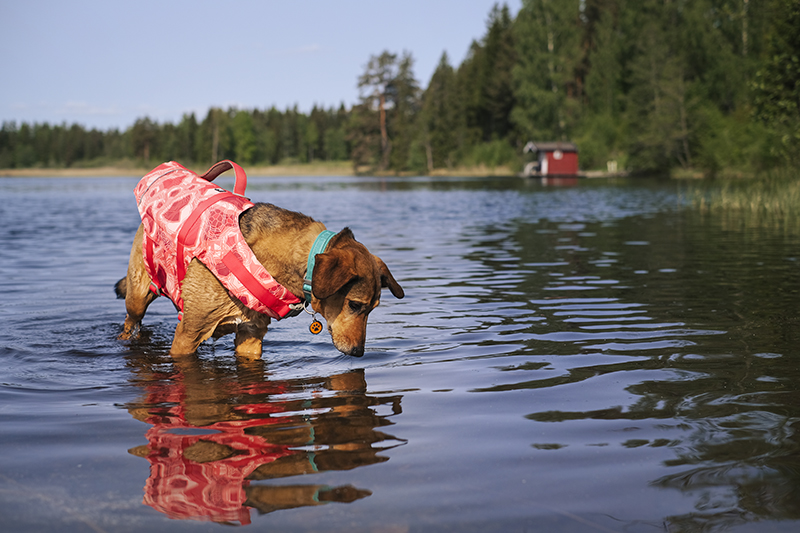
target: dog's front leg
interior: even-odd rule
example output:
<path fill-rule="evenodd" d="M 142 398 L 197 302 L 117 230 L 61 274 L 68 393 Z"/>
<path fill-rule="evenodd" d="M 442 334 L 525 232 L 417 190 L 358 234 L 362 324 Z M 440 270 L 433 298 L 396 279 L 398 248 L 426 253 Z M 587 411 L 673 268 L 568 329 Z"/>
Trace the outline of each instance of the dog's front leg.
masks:
<path fill-rule="evenodd" d="M 156 296 L 149 288 L 151 282 L 144 265 L 142 251 L 143 227 L 140 225 L 134 238 L 131 250 L 127 275 L 116 284 L 115 289 L 118 297 L 125 298 L 125 302 L 127 314 L 124 322 L 123 329 L 118 338 L 122 340 L 130 339 L 139 326 L 149 305 L 155 300 Z"/>
<path fill-rule="evenodd" d="M 269 320 L 267 317 L 263 324 L 255 321 L 250 321 L 244 322 L 238 325 L 235 341 L 235 350 L 236 356 L 244 359 L 257 360 L 261 358 L 262 350 L 263 338 L 267 331 Z"/>
<path fill-rule="evenodd" d="M 123 331 L 117 336 L 121 340 L 128 340 L 132 338 L 134 333 L 140 325 L 143 318 L 148 307 L 155 299 L 156 295 L 149 290 L 149 278 L 140 276 L 135 276 L 131 274 L 129 269 L 128 277 L 117 283 L 118 287 L 124 284 L 126 288 L 125 298 L 127 312 L 123 327 Z"/>

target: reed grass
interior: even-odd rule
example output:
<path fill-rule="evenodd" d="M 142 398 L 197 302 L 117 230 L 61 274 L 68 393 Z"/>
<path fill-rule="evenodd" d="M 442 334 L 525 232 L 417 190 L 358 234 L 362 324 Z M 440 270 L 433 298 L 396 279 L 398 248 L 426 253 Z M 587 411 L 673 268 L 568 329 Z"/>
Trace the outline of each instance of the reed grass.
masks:
<path fill-rule="evenodd" d="M 753 179 L 731 179 L 694 183 L 689 186 L 688 197 L 692 206 L 702 212 L 711 212 L 720 214 L 729 219 L 737 218 L 747 226 L 763 226 L 800 229 L 800 173 L 797 169 L 775 170 Z"/>

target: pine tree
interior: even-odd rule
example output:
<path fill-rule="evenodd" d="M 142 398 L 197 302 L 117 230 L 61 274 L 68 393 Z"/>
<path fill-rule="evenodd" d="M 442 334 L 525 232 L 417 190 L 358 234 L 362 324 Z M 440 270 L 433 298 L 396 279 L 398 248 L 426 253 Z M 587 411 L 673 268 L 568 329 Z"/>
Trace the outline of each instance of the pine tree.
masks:
<path fill-rule="evenodd" d="M 430 80 L 428 87 L 423 96 L 423 103 L 421 116 L 423 145 L 426 152 L 428 172 L 432 171 L 436 168 L 451 167 L 456 163 L 457 138 L 452 133 L 457 130 L 458 124 L 459 110 L 456 102 L 457 90 L 455 73 L 445 52 L 441 56 L 440 61 Z"/>
<path fill-rule="evenodd" d="M 250 112 L 245 110 L 234 111 L 231 123 L 231 127 L 234 146 L 234 158 L 239 164 L 246 165 L 254 163 L 256 151 L 256 138 L 254 129 L 253 118 Z"/>
<path fill-rule="evenodd" d="M 149 163 L 158 128 L 156 123 L 147 117 L 135 121 L 131 131 L 131 140 L 135 155 L 139 157 L 147 164 Z M 82 143 L 76 139 L 78 131 L 73 131 L 70 140 L 68 154 L 65 159 L 67 166 L 82 157 L 82 150 L 78 147 Z"/>
<path fill-rule="evenodd" d="M 580 0 L 524 0 L 514 26 L 514 32 L 518 61 L 513 71 L 516 103 L 512 113 L 512 119 L 522 134 L 531 140 L 568 140 L 579 120 L 580 100 L 578 96 L 576 77 L 581 62 L 580 43 L 582 32 L 580 14 Z"/>
<path fill-rule="evenodd" d="M 398 171 L 408 169 L 412 144 L 415 134 L 415 124 L 417 113 L 419 112 L 421 95 L 419 85 L 413 74 L 413 57 L 409 52 L 405 52 L 400 60 L 396 74 L 389 84 L 387 95 L 392 107 L 388 110 L 388 129 L 391 140 L 392 148 L 390 159 L 390 167 Z"/>
<path fill-rule="evenodd" d="M 347 134 L 346 139 L 350 147 L 350 155 L 355 174 L 359 174 L 367 169 L 371 171 L 377 168 L 380 160 L 381 148 L 381 134 L 377 111 L 372 109 L 366 104 L 359 104 L 352 107 L 346 128 Z"/>
<path fill-rule="evenodd" d="M 177 145 L 177 152 L 174 158 L 179 161 L 184 161 L 188 164 L 194 163 L 197 159 L 197 155 L 195 151 L 195 140 L 199 127 L 196 119 L 194 113 L 184 114 L 181 121 L 176 129 Z"/>
<path fill-rule="evenodd" d="M 367 64 L 365 72 L 359 77 L 358 86 L 362 93 L 362 104 L 371 109 L 376 109 L 379 121 L 381 151 L 379 169 L 384 170 L 388 168 L 391 149 L 391 143 L 389 137 L 386 117 L 388 93 L 392 82 L 396 78 L 397 60 L 397 55 L 385 51 L 378 56 L 372 56 Z"/>
<path fill-rule="evenodd" d="M 483 40 L 483 53 L 481 54 L 482 72 L 479 118 L 483 141 L 489 141 L 495 138 L 506 139 L 512 134 L 513 126 L 510 115 L 516 103 L 513 90 L 512 70 L 517 61 L 512 22 L 508 7 L 505 3 L 501 9 L 496 3 L 489 16 L 487 33 Z"/>

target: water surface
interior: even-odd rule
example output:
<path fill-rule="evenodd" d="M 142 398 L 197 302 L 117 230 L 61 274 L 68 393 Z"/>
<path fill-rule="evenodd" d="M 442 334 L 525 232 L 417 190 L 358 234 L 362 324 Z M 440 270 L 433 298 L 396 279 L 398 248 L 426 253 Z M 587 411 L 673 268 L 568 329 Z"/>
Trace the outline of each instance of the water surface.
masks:
<path fill-rule="evenodd" d="M 0 179 L 0 522 L 6 531 L 221 531 L 221 523 L 275 531 L 796 531 L 800 523 L 800 323 L 798 309 L 800 238 L 786 227 L 758 227 L 733 213 L 707 214 L 687 206 L 685 186 L 666 181 L 581 181 L 556 185 L 512 179 L 249 178 L 249 197 L 307 213 L 336 231 L 346 226 L 388 265 L 407 293 L 402 301 L 385 294 L 369 322 L 367 352 L 361 359 L 341 356 L 326 337 L 309 335 L 307 316 L 272 324 L 260 363 L 237 362 L 231 336 L 204 344 L 196 357 L 178 364 L 167 355 L 177 317 L 166 299 L 151 305 L 139 340 L 116 341 L 126 311 L 111 287 L 125 273 L 130 243 L 139 221 L 132 192 L 137 179 Z"/>

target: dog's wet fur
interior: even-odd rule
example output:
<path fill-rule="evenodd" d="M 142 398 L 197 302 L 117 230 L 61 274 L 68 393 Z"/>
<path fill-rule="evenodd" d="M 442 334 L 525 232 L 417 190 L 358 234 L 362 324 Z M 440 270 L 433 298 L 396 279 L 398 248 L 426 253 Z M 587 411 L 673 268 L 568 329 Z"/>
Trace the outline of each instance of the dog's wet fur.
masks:
<path fill-rule="evenodd" d="M 368 314 L 379 304 L 381 288 L 386 287 L 397 298 L 404 298 L 404 292 L 383 261 L 355 239 L 350 229 L 346 228 L 333 237 L 324 253 L 317 255 L 313 273 L 311 308 L 325 318 L 334 346 L 344 354 L 360 357 L 364 352 Z M 263 339 L 271 318 L 250 309 L 229 293 L 212 273 L 196 258 L 188 266 L 182 285 L 183 317 L 176 328 L 170 352 L 173 356 L 193 354 L 201 343 L 210 338 L 235 333 L 236 356 L 258 360 L 261 356 Z M 271 204 L 259 203 L 240 214 L 239 225 L 246 242 L 269 273 L 298 298 L 303 299 L 303 280 L 306 273 L 308 254 L 317 235 L 325 229 L 324 225 L 303 214 L 286 210 Z M 140 225 L 133 241 L 127 275 L 114 285 L 117 296 L 125 299 L 127 314 L 119 339 L 129 339 L 136 335 L 147 308 L 157 296 L 150 289 L 151 281 L 144 266 L 142 250 L 143 229 Z"/>

